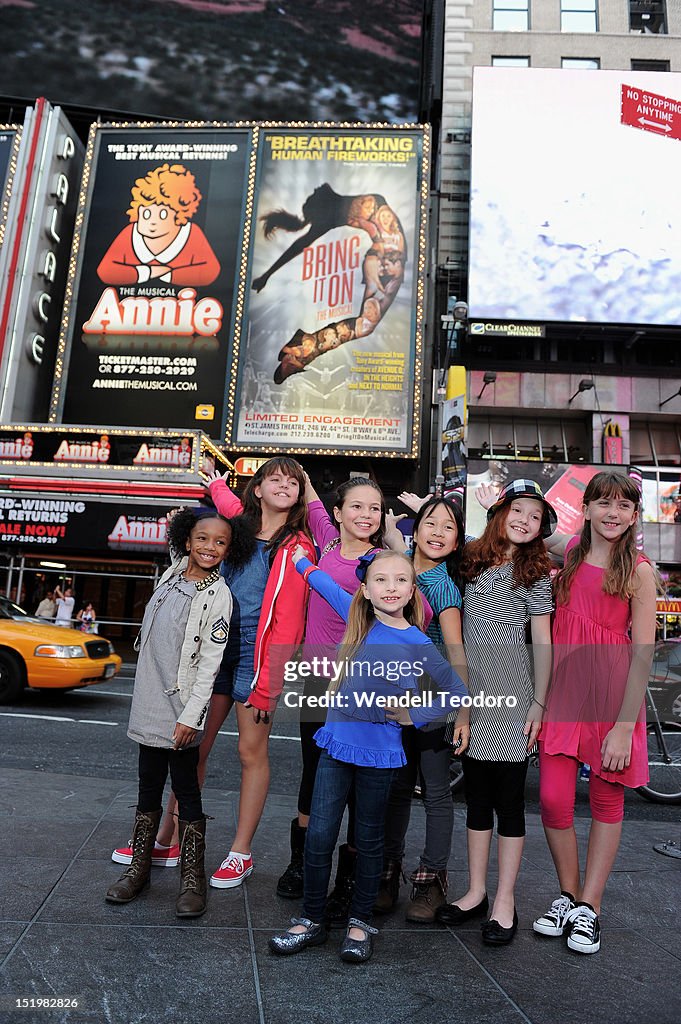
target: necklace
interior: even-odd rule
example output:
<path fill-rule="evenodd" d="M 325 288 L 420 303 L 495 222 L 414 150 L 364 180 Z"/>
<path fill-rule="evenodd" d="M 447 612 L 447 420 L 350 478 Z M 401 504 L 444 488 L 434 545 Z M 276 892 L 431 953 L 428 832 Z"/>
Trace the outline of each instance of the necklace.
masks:
<path fill-rule="evenodd" d="M 214 570 L 201 580 L 195 583 L 196 591 L 202 591 L 214 584 L 220 579 L 220 572 L 219 568 L 214 569 Z"/>

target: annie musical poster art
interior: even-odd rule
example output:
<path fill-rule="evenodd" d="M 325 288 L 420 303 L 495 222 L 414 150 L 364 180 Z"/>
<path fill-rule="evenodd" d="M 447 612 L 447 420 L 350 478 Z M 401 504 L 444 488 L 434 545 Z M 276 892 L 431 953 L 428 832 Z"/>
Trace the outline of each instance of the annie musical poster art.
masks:
<path fill-rule="evenodd" d="M 250 131 L 225 128 L 92 127 L 81 207 L 84 226 L 74 242 L 72 298 L 65 312 L 60 348 L 64 355 L 65 374 L 55 382 L 52 414 L 72 423 L 105 423 L 118 426 L 194 427 L 200 424 L 211 435 L 221 437 L 238 265 L 245 212 L 244 207 L 251 142 Z"/>

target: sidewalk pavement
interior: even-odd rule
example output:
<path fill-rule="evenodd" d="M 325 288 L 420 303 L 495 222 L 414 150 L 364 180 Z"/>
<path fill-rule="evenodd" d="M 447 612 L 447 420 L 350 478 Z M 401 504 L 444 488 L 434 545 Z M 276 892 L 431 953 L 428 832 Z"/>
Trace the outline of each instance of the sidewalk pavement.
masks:
<path fill-rule="evenodd" d="M 179 922 L 173 914 L 179 871 L 154 868 L 151 888 L 131 905 L 117 907 L 104 903 L 104 892 L 123 870 L 110 861 L 111 849 L 129 838 L 136 788 L 131 782 L 9 769 L 1 801 L 4 825 L 0 839 L 4 881 L 0 906 L 1 1021 L 139 1024 L 166 1020 L 177 1024 L 359 1024 L 447 1023 L 552 1024 L 568 1020 L 597 1024 L 677 1024 L 681 1019 L 681 862 L 654 853 L 653 843 L 679 838 L 678 827 L 650 822 L 625 823 L 622 846 L 606 895 L 601 953 L 591 956 L 570 953 L 562 939 L 544 939 L 533 934 L 530 922 L 558 893 L 538 815 L 529 815 L 527 844 L 518 891 L 519 931 L 512 946 L 495 949 L 482 945 L 477 922 L 455 930 L 405 924 L 406 886 L 397 912 L 383 921 L 370 965 L 345 965 L 336 955 L 340 932 L 325 945 L 286 959 L 269 955 L 266 940 L 276 930 L 282 930 L 299 905 L 274 896 L 275 882 L 288 861 L 289 823 L 295 808 L 294 779 L 290 796 L 270 797 L 254 848 L 255 872 L 243 887 L 232 890 L 210 890 L 207 915 L 195 921 Z M 207 868 L 213 871 L 226 853 L 225 841 L 236 816 L 237 794 L 207 789 L 204 803 L 209 814 Z M 464 813 L 457 806 L 450 898 L 464 890 Z M 13 1009 L 21 998 L 77 998 L 78 1009 Z M 423 828 L 423 807 L 415 800 L 408 840 L 408 866 L 415 865 Z M 587 821 L 578 818 L 580 843 L 585 840 Z"/>

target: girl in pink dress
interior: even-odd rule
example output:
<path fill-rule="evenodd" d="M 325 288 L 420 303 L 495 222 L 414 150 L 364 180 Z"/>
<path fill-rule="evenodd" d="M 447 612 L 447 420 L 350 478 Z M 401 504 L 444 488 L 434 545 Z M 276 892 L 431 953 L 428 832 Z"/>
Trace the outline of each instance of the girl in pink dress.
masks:
<path fill-rule="evenodd" d="M 562 892 L 547 911 L 533 923 L 534 932 L 550 937 L 566 934 L 569 948 L 580 953 L 596 953 L 600 947 L 599 915 L 602 895 L 618 850 L 624 811 L 624 786 L 636 788 L 649 780 L 644 702 L 655 639 L 656 573 L 647 558 L 636 550 L 636 526 L 641 497 L 633 480 L 621 472 L 607 471 L 594 475 L 584 492 L 584 525 L 580 537 L 549 542 L 553 551 L 562 546 L 566 555 L 564 568 L 557 577 L 556 608 L 553 631 L 554 669 L 540 736 L 540 798 L 542 821 Z M 580 761 L 591 766 L 589 791 L 592 819 L 583 885 L 581 879 L 573 817 L 577 773 Z"/>

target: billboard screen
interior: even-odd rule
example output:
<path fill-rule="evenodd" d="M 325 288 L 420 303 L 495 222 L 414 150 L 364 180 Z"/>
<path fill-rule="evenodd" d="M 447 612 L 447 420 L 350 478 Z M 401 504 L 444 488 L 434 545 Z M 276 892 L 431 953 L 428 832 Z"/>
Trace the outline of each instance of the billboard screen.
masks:
<path fill-rule="evenodd" d="M 112 426 L 203 427 L 214 437 L 221 436 L 226 374 L 244 220 L 251 147 L 251 130 L 220 127 L 92 126 L 71 263 L 50 419 L 77 424 L 105 423 Z"/>
<path fill-rule="evenodd" d="M 422 320 L 428 137 L 424 128 L 297 128 L 283 126 L 260 130 L 256 198 L 250 246 L 247 303 L 240 346 L 233 355 L 238 362 L 238 392 L 234 422 L 227 435 L 235 449 L 387 453 L 416 453 L 420 397 L 418 391 Z"/>
<path fill-rule="evenodd" d="M 180 119 L 231 120 L 337 120 L 398 122 L 418 119 L 421 76 L 421 40 L 424 0 L 394 0 L 388 8 L 382 0 L 346 0 L 342 3 L 312 0 L 136 0 L 132 3 L 114 3 L 109 0 L 14 0 L 0 2 L 0 37 L 4 40 L 0 74 L 0 93 L 11 96 L 48 96 L 70 104 Z"/>
<path fill-rule="evenodd" d="M 674 198 L 681 178 L 681 74 L 622 71 L 591 71 L 481 67 L 474 69 L 472 149 L 469 305 L 471 318 L 664 325 L 681 324 L 681 209 Z"/>
<path fill-rule="evenodd" d="M 159 510 L 157 505 L 85 500 L 70 495 L 41 498 L 0 490 L 0 545 L 6 549 L 19 546 L 22 554 L 36 553 L 45 554 L 49 546 L 51 555 L 67 551 L 86 552 L 108 550 L 112 552 L 130 551 L 145 552 L 151 557 L 163 558 L 167 555 L 166 512 Z"/>
<path fill-rule="evenodd" d="M 583 464 L 544 463 L 537 461 L 469 460 L 466 485 L 466 534 L 477 538 L 483 533 L 486 523 L 486 512 L 475 498 L 475 490 L 481 484 L 493 485 L 499 489 L 515 479 L 531 479 L 538 483 L 556 512 L 558 519 L 558 532 L 573 535 L 580 532 L 583 522 L 582 510 L 583 496 L 587 484 L 595 474 L 605 467 Z"/>
<path fill-rule="evenodd" d="M 658 468 L 644 468 L 640 469 L 643 491 L 643 521 L 653 523 L 681 524 L 681 468 L 671 466 Z"/>

